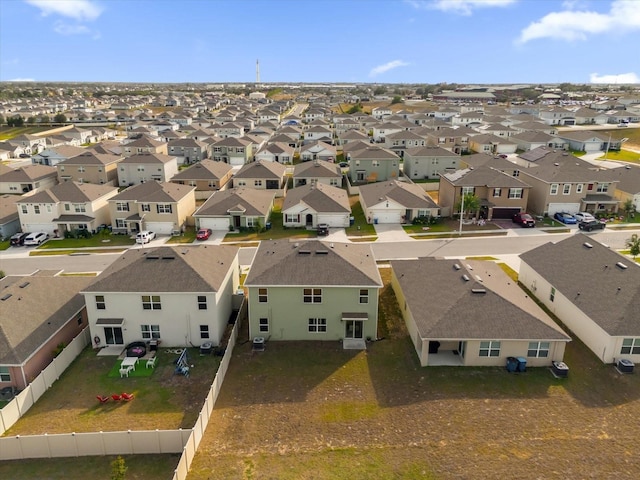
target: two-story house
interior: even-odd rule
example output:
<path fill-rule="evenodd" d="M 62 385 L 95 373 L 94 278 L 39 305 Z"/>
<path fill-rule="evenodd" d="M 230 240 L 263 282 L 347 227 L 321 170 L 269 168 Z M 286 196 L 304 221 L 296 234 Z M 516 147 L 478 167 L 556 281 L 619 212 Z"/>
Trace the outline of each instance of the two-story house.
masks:
<path fill-rule="evenodd" d="M 212 155 L 213 160 L 227 163 L 233 166 L 243 165 L 253 160 L 253 142 L 245 138 L 227 137 L 212 144 Z"/>
<path fill-rule="evenodd" d="M 408 148 L 404 153 L 403 171 L 405 175 L 413 180 L 434 178 L 438 178 L 438 175 L 457 170 L 460 166 L 459 161 L 461 156 L 439 146 L 432 145 L 427 146 Z"/>
<path fill-rule="evenodd" d="M 24 193 L 41 191 L 54 186 L 57 182 L 56 168 L 43 165 L 29 165 L 13 169 L 9 167 L 0 169 L 0 194 L 11 194 L 20 195 Z"/>
<path fill-rule="evenodd" d="M 118 184 L 118 164 L 125 158 L 119 155 L 103 154 L 85 150 L 85 152 L 66 160 L 57 163 L 56 166 L 59 182 L 68 181 L 74 181 L 80 183 L 90 183 L 116 185 Z"/>
<path fill-rule="evenodd" d="M 196 140 L 193 138 L 180 138 L 178 139 L 170 140 L 168 143 L 168 153 L 172 156 L 178 157 L 179 163 L 188 165 L 190 164 L 199 162 L 208 156 L 208 147 L 206 143 Z"/>
<path fill-rule="evenodd" d="M 265 161 L 258 161 L 244 164 L 233 177 L 233 187 L 244 187 L 257 189 L 276 190 L 284 187 L 286 167 L 280 163 Z"/>
<path fill-rule="evenodd" d="M 205 159 L 181 171 L 172 177 L 171 182 L 195 187 L 196 200 L 206 199 L 215 191 L 219 190 L 225 186 L 233 176 L 233 167 L 226 163 L 222 162 L 217 162 L 209 159 Z"/>
<path fill-rule="evenodd" d="M 178 162 L 177 157 L 163 154 L 143 153 L 129 156 L 119 162 L 117 171 L 118 175 L 118 184 L 121 186 L 130 186 L 150 181 L 165 182 L 169 181 L 174 175 L 178 173 Z"/>
<path fill-rule="evenodd" d="M 377 146 L 373 146 L 348 153 L 349 169 L 350 179 L 352 183 L 358 183 L 384 181 L 398 178 L 399 174 L 399 169 L 400 157 L 390 150 Z"/>

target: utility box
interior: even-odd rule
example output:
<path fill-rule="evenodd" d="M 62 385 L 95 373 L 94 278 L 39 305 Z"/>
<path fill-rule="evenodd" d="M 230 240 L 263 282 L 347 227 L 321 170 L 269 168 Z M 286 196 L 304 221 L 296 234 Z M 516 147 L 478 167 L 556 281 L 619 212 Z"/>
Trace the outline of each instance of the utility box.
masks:
<path fill-rule="evenodd" d="M 634 363 L 627 359 L 619 359 L 617 363 L 617 368 L 619 372 L 624 373 L 633 373 L 634 369 Z"/>
<path fill-rule="evenodd" d="M 569 367 L 563 362 L 554 361 L 553 363 L 552 361 L 552 372 L 556 377 L 560 378 L 564 378 L 568 377 Z"/>

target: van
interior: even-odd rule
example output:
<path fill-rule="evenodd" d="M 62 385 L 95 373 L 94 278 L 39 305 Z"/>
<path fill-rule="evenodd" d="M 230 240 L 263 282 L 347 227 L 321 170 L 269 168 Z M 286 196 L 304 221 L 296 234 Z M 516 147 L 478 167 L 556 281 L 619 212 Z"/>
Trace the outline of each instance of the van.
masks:
<path fill-rule="evenodd" d="M 155 239 L 156 236 L 154 232 L 150 231 L 140 231 L 136 236 L 136 243 L 143 244 L 149 243 L 151 240 Z"/>

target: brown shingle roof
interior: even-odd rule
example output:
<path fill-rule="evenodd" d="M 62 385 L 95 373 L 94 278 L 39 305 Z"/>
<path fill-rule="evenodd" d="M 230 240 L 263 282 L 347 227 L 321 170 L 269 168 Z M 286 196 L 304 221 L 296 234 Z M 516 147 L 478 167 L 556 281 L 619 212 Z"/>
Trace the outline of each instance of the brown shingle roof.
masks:
<path fill-rule="evenodd" d="M 257 189 L 240 187 L 228 190 L 216 191 L 194 214 L 194 216 L 225 216 L 229 215 L 228 211 L 233 208 L 240 207 L 245 210 L 245 215 L 252 216 L 264 216 L 268 215 L 273 203 L 276 192 L 275 190 L 261 190 Z"/>
<path fill-rule="evenodd" d="M 345 190 L 333 186 L 329 186 L 318 182 L 316 185 L 307 185 L 289 189 L 286 197 L 283 203 L 282 210 L 285 211 L 301 202 L 303 202 L 317 212 L 324 213 L 350 213 L 351 210 L 348 196 Z"/>

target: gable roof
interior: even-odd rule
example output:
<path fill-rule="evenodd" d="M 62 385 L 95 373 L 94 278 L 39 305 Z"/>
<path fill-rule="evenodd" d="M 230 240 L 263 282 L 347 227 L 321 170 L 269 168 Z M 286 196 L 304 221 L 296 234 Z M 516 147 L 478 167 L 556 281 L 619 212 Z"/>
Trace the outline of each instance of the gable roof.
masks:
<path fill-rule="evenodd" d="M 640 336 L 640 316 L 637 309 L 640 304 L 640 266 L 634 262 L 603 245 L 591 237 L 578 233 L 556 243 L 547 243 L 520 255 L 520 260 L 528 265 L 603 329 L 607 333 L 614 336 L 623 335 Z M 617 266 L 618 261 L 629 268 L 624 269 Z M 587 247 L 586 242 L 592 247 Z"/>
<path fill-rule="evenodd" d="M 499 187 L 530 188 L 530 186 L 518 178 L 485 164 L 479 167 L 471 169 L 458 170 L 455 172 L 443 174 L 440 176 L 452 184 L 458 186 L 474 186 Z"/>
<path fill-rule="evenodd" d="M 33 165 L 28 165 L 10 170 L 5 173 L 0 174 L 0 182 L 31 182 L 48 177 L 57 177 L 57 171 L 55 167 L 43 165 L 35 164 Z"/>
<path fill-rule="evenodd" d="M 289 189 L 281 210 L 285 211 L 303 202 L 315 211 L 322 213 L 350 213 L 351 209 L 347 192 L 343 189 L 327 185 L 320 183 L 313 185 L 312 184 Z"/>
<path fill-rule="evenodd" d="M 251 188 L 240 187 L 227 190 L 221 190 L 213 193 L 202 206 L 200 206 L 192 216 L 229 216 L 229 210 L 238 208 L 244 211 L 244 215 L 249 216 L 267 216 L 272 206 L 276 194 L 276 190 L 264 190 Z"/>
<path fill-rule="evenodd" d="M 111 193 L 115 192 L 119 189 L 115 186 L 104 184 L 99 184 L 79 183 L 71 181 L 67 181 L 53 186 L 45 191 L 39 192 L 19 199 L 15 203 L 54 203 L 61 202 L 82 203 L 91 202 Z"/>
<path fill-rule="evenodd" d="M 287 167 L 277 162 L 263 161 L 258 160 L 250 163 L 244 164 L 234 176 L 236 179 L 246 178 L 273 179 L 281 180 L 284 175 Z"/>
<path fill-rule="evenodd" d="M 428 209 L 439 208 L 438 206 L 424 190 L 418 184 L 393 180 L 391 181 L 378 182 L 360 186 L 360 196 L 364 201 L 365 205 L 369 207 L 377 204 L 385 200 L 392 200 L 407 208 L 418 209 Z"/>
<path fill-rule="evenodd" d="M 124 157 L 117 155 L 98 153 L 90 151 L 85 151 L 85 153 L 80 154 L 62 161 L 58 164 L 67 165 L 107 165 L 121 161 Z"/>
<path fill-rule="evenodd" d="M 232 171 L 233 167 L 225 162 L 215 161 L 209 159 L 205 159 L 181 171 L 172 177 L 170 181 L 183 180 L 208 180 L 213 179 L 217 180 L 223 177 Z"/>
<path fill-rule="evenodd" d="M 173 247 L 164 246 L 152 249 L 129 249 L 97 277 L 91 285 L 84 289 L 85 292 L 218 292 L 237 255 L 238 247 L 223 245 L 200 245 Z"/>
<path fill-rule="evenodd" d="M 177 158 L 174 156 L 157 153 L 152 153 L 147 152 L 143 153 L 138 153 L 131 156 L 125 158 L 121 163 L 124 164 L 165 164 L 169 162 L 173 161 L 177 162 Z"/>
<path fill-rule="evenodd" d="M 286 240 L 263 241 L 258 248 L 249 273 L 245 281 L 245 286 L 358 286 L 381 287 L 382 283 L 370 245 L 349 243 L 327 243 L 316 240 L 301 242 L 292 242 Z"/>
<path fill-rule="evenodd" d="M 131 200 L 133 201 L 157 203 L 162 202 L 177 202 L 193 192 L 196 187 L 172 183 L 162 183 L 155 181 L 150 181 L 141 184 L 130 186 L 110 199 L 110 201 Z"/>
<path fill-rule="evenodd" d="M 309 177 L 318 178 L 338 178 L 343 177 L 339 166 L 329 162 L 317 160 L 317 161 L 299 163 L 294 166 L 293 178 L 305 178 Z"/>
<path fill-rule="evenodd" d="M 382 147 L 376 146 L 369 146 L 359 150 L 351 151 L 350 155 L 350 159 L 362 159 L 366 160 L 370 159 L 385 160 L 395 160 L 400 158 L 397 154 L 390 150 Z"/>
<path fill-rule="evenodd" d="M 503 272 L 497 264 L 488 261 L 450 260 L 430 258 L 420 258 L 416 260 L 392 260 L 391 265 L 405 298 L 407 306 L 415 321 L 421 338 L 446 339 L 527 340 L 571 340 L 514 281 Z M 464 275 L 471 280 L 466 281 Z"/>
<path fill-rule="evenodd" d="M 459 158 L 460 155 L 452 152 L 439 146 L 431 145 L 424 146 L 414 147 L 410 148 L 405 151 L 405 156 L 416 157 L 452 157 Z"/>

